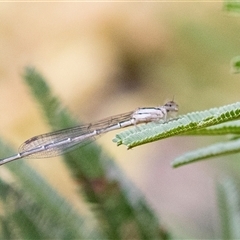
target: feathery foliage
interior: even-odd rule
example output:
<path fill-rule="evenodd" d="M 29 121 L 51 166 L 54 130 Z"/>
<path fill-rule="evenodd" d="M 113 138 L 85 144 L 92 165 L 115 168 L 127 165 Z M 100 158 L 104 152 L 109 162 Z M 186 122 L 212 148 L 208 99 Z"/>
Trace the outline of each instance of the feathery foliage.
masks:
<path fill-rule="evenodd" d="M 1 206 L 0 221 L 0 239 L 7 239 L 147 239 L 170 239 L 169 233 L 159 224 L 159 220 L 138 189 L 128 179 L 111 158 L 109 158 L 97 144 L 94 143 L 64 155 L 63 159 L 71 174 L 78 185 L 79 194 L 85 196 L 86 205 L 92 212 L 91 216 L 82 215 L 61 196 L 33 169 L 22 160 L 3 165 L 7 173 L 0 176 L 0 202 Z M 189 113 L 167 122 L 151 123 L 134 127 L 116 135 L 114 141 L 119 145 L 123 144 L 130 148 L 166 138 L 176 136 L 180 138 L 185 138 L 189 135 L 195 136 L 232 135 L 231 139 L 208 146 L 185 154 L 177 159 L 171 164 L 175 167 L 212 157 L 240 152 L 240 141 L 239 137 L 240 131 L 240 102 L 228 105 L 199 112 Z M 24 79 L 32 92 L 50 126 L 54 130 L 75 126 L 78 122 L 54 95 L 43 77 L 32 68 L 27 68 L 24 75 Z M 221 223 L 221 239 L 240 238 L 239 226 L 240 222 L 239 214 L 240 198 L 237 181 L 233 179 L 227 179 L 218 185 L 217 189 Z M 240 12 L 240 6 L 238 1 L 226 1 L 223 8 L 230 12 Z M 0 151 L 3 156 L 13 155 L 13 151 L 5 141 L 0 140 Z M 235 57 L 232 61 L 232 72 L 236 73 L 240 71 L 239 57 Z"/>
<path fill-rule="evenodd" d="M 217 186 L 217 195 L 219 210 L 220 221 L 221 227 L 221 239 L 240 239 L 240 227 L 239 229 L 240 223 L 240 199 L 239 184 L 236 179 L 228 177 L 219 182 Z"/>
<path fill-rule="evenodd" d="M 3 200 L 8 199 L 4 202 L 6 210 L 1 218 L 1 228 L 0 233 L 3 238 L 32 238 L 36 239 L 51 238 L 63 239 L 67 238 L 72 239 L 116 239 L 131 238 L 140 239 L 144 238 L 155 239 L 168 239 L 168 234 L 159 224 L 158 219 L 153 211 L 147 204 L 141 193 L 127 178 L 114 162 L 94 143 L 64 155 L 63 159 L 72 175 L 74 179 L 79 185 L 80 193 L 85 196 L 86 202 L 89 207 L 93 206 L 92 211 L 94 218 L 85 218 L 73 211 L 71 207 L 32 169 L 21 160 L 14 162 L 5 165 L 16 179 L 17 188 L 3 178 L 1 181 L 2 186 L 1 188 Z M 54 96 L 46 82 L 42 76 L 32 68 L 27 68 L 24 75 L 24 79 L 35 97 L 49 123 L 54 130 L 76 125 L 77 121 L 72 117 L 67 109 L 63 107 L 59 99 Z M 1 153 L 7 156 L 12 154 L 12 151 L 7 144 L 0 143 Z M 14 204 L 14 207 L 9 208 L 8 203 Z M 11 231 L 12 226 L 16 229 L 16 233 Z M 18 205 L 19 198 L 23 204 Z"/>
<path fill-rule="evenodd" d="M 236 139 L 227 141 L 223 143 L 218 143 L 211 146 L 187 153 L 173 161 L 172 166 L 176 167 L 206 158 L 240 152 L 240 141 L 237 139 L 240 132 L 240 124 L 239 120 L 240 114 L 240 101 L 232 104 L 203 111 L 189 113 L 185 115 L 181 115 L 176 119 L 172 119 L 167 122 L 151 123 L 139 126 L 123 132 L 116 135 L 116 137 L 113 141 L 118 145 L 125 144 L 129 149 L 143 144 L 174 136 L 182 136 L 191 135 L 195 136 L 204 135 L 230 135 L 228 134 L 234 135 Z"/>

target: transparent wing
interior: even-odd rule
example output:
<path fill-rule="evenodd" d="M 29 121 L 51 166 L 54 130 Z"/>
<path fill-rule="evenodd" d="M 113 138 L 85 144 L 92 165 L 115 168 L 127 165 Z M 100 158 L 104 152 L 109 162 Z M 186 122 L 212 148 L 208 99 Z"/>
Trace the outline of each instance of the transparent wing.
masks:
<path fill-rule="evenodd" d="M 19 151 L 22 157 L 29 158 L 44 158 L 51 157 L 63 154 L 74 149 L 78 147 L 83 146 L 95 140 L 99 136 L 108 131 L 108 128 L 117 125 L 122 122 L 129 120 L 133 112 L 129 112 L 127 113 L 118 115 L 107 118 L 95 123 L 84 125 L 74 127 L 57 131 L 39 135 L 31 138 L 26 141 L 20 146 Z"/>

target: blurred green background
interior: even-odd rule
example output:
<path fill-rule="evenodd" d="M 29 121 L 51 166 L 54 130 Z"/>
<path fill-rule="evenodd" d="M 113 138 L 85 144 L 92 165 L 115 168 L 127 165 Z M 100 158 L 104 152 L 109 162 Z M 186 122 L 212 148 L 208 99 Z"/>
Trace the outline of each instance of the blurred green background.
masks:
<path fill-rule="evenodd" d="M 165 101 L 173 98 L 180 105 L 180 114 L 219 106 L 239 101 L 238 93 L 240 85 L 239 76 L 230 72 L 230 60 L 240 53 L 240 19 L 223 11 L 223 3 L 180 2 L 142 3 L 0 3 L 0 126 L 0 134 L 17 148 L 26 139 L 50 130 L 46 124 L 38 108 L 21 78 L 25 66 L 30 65 L 34 66 L 48 79 L 48 83 L 65 104 L 82 121 L 87 123 L 116 114 L 133 110 L 138 107 L 162 105 Z M 197 163 L 177 169 L 171 169 L 170 162 L 176 157 L 189 150 L 205 146 L 215 138 L 178 137 L 149 144 L 128 151 L 123 147 L 118 147 L 111 141 L 116 133 L 109 133 L 98 141 L 117 162 L 130 178 L 142 191 L 162 222 L 174 232 L 180 235 L 187 231 L 190 235 L 200 237 L 213 236 L 218 224 L 218 217 L 216 209 L 215 188 L 216 179 L 226 173 L 233 174 L 237 166 L 236 157 L 230 157 Z M 31 165 L 38 169 L 58 191 L 64 195 L 75 206 L 84 212 L 84 207 L 80 205 L 74 183 L 71 179 L 60 158 L 38 160 L 27 160 Z M 0 168 L 0 174 L 5 175 L 5 168 Z"/>

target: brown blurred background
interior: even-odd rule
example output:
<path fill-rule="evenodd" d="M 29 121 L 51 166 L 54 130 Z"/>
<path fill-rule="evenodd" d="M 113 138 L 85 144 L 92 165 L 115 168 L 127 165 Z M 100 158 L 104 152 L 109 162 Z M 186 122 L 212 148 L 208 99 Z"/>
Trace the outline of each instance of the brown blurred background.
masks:
<path fill-rule="evenodd" d="M 240 19 L 229 15 L 223 11 L 222 3 L 202 3 L 198 2 L 186 3 L 165 3 L 0 3 L 0 135 L 16 148 L 28 138 L 51 130 L 45 122 L 40 110 L 21 78 L 25 66 L 32 65 L 44 75 L 55 93 L 72 112 L 75 116 L 85 122 L 90 122 L 116 114 L 129 111 L 138 107 L 161 105 L 167 100 L 174 98 L 180 106 L 180 114 L 219 106 L 239 101 L 239 76 L 230 73 L 230 59 L 240 53 Z M 217 139 L 198 137 L 173 138 L 149 144 L 127 151 L 124 146 L 118 147 L 111 141 L 116 133 L 109 133 L 98 141 L 109 155 L 113 157 L 126 174 L 144 194 L 164 224 L 180 236 L 187 231 L 191 237 L 213 236 L 216 231 L 218 218 L 216 210 L 215 184 L 217 177 L 221 176 L 223 167 L 231 173 L 231 167 L 225 163 L 230 157 L 201 162 L 177 169 L 171 169 L 170 162 L 176 157 L 189 150 L 204 146 Z M 27 161 L 41 171 L 51 184 L 71 202 L 77 207 L 79 201 L 74 183 L 69 176 L 60 158 Z"/>

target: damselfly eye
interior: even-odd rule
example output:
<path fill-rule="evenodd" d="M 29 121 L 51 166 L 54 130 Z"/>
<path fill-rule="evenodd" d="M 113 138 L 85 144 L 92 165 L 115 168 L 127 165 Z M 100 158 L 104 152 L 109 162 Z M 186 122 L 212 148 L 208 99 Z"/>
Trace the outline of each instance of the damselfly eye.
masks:
<path fill-rule="evenodd" d="M 177 105 L 174 101 L 170 101 L 168 102 L 164 105 L 165 107 L 168 112 L 173 111 L 177 112 L 178 110 L 178 103 Z"/>

